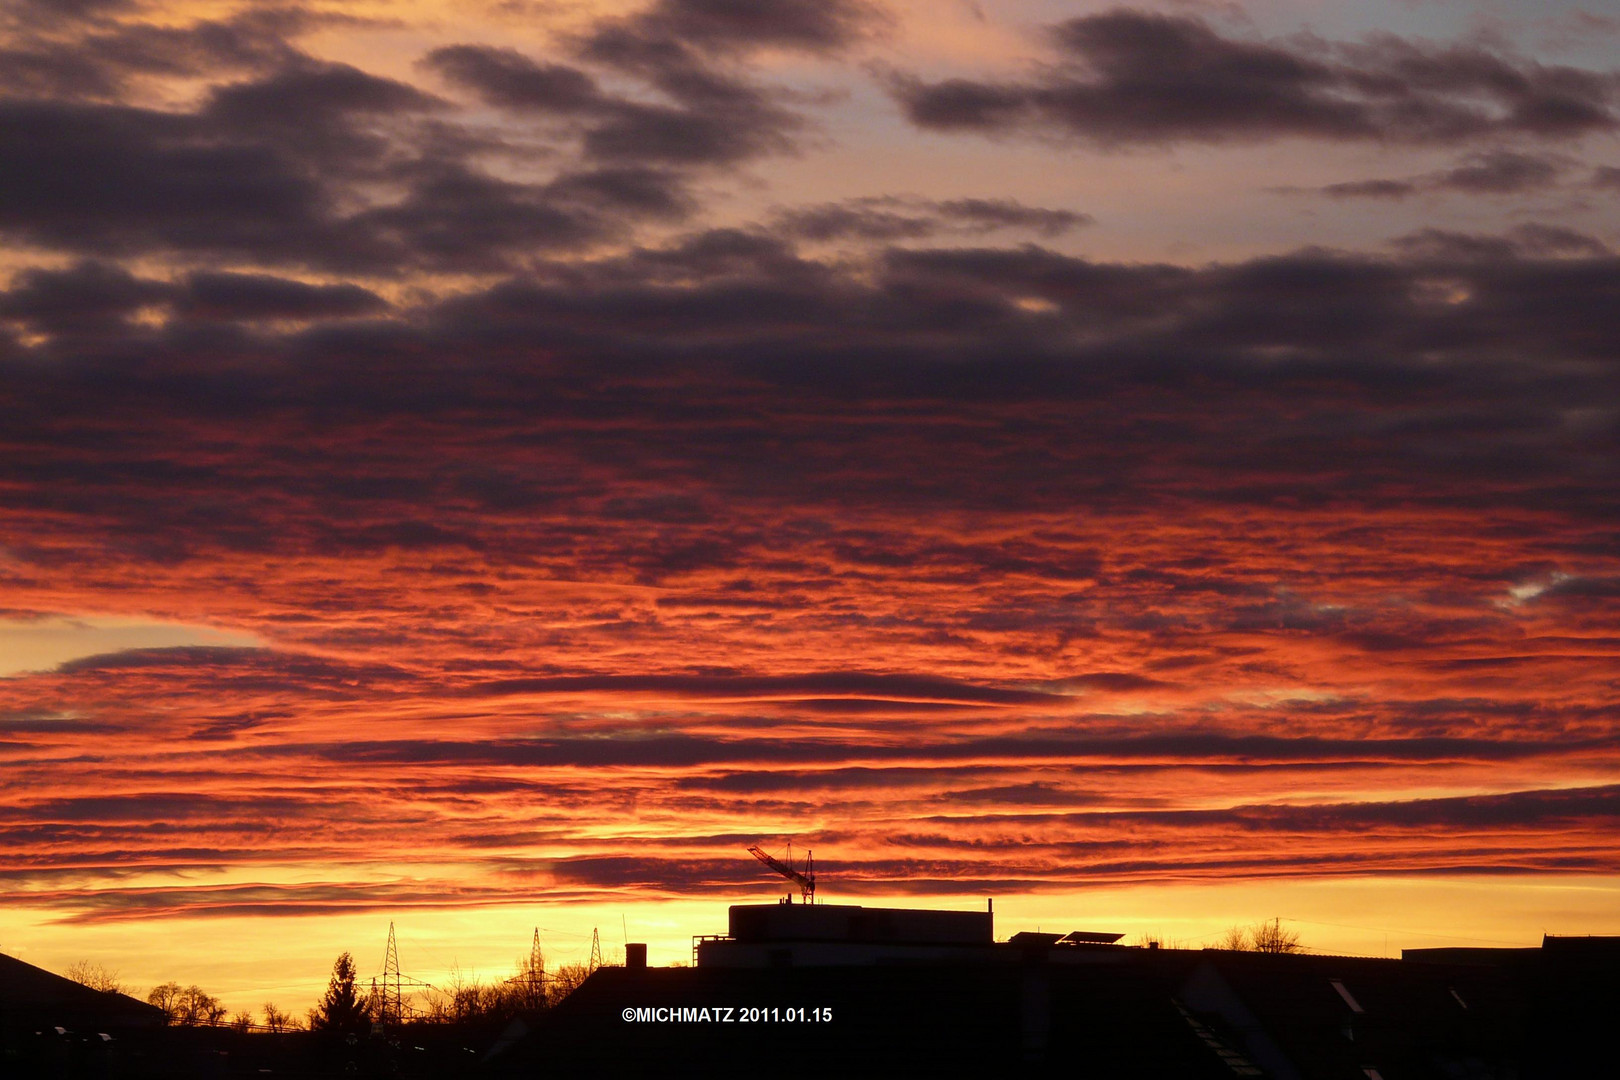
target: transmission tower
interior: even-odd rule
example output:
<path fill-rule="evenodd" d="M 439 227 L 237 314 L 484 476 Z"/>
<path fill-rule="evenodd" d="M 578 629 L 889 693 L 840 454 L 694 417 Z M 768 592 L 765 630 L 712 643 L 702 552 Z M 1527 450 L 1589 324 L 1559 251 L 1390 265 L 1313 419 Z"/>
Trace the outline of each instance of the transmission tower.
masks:
<path fill-rule="evenodd" d="M 537 1007 L 544 1000 L 544 980 L 545 976 L 544 961 L 537 926 L 534 931 L 528 968 L 525 973 L 527 984 L 528 999 L 532 1007 Z"/>
<path fill-rule="evenodd" d="M 588 964 L 588 972 L 594 972 L 602 966 L 602 956 L 598 930 L 593 927 L 593 932 L 590 957 Z"/>
<path fill-rule="evenodd" d="M 382 1014 L 381 1018 L 385 1026 L 391 1025 L 396 1026 L 401 1022 L 403 1010 L 402 983 L 396 944 L 394 923 L 390 921 L 382 979 L 381 996 Z"/>

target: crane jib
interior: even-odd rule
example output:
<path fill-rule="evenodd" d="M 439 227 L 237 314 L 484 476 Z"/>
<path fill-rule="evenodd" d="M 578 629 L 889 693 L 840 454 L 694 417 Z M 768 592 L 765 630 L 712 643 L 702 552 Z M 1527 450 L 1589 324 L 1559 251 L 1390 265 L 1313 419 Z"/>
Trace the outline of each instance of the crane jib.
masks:
<path fill-rule="evenodd" d="M 798 885 L 800 890 L 802 899 L 806 902 L 813 902 L 815 890 L 815 879 L 813 853 L 807 852 L 805 867 L 803 873 L 789 862 L 785 863 L 779 860 L 756 845 L 748 849 L 749 853 L 777 873 Z"/>

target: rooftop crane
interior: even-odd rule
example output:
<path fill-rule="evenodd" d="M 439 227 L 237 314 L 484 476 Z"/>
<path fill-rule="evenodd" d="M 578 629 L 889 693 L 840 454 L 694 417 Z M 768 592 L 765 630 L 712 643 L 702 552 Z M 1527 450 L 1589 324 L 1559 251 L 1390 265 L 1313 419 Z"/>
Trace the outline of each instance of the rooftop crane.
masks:
<path fill-rule="evenodd" d="M 777 873 L 798 885 L 803 903 L 813 903 L 816 885 L 813 858 L 813 852 L 807 851 L 803 872 L 795 867 L 790 843 L 788 847 L 786 862 L 780 861 L 757 845 L 748 848 L 749 853 Z"/>

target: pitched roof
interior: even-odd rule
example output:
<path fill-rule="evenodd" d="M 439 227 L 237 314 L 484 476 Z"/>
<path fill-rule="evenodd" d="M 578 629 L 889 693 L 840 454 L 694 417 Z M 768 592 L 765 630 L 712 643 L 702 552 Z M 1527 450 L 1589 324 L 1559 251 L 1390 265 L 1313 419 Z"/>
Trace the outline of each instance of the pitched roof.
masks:
<path fill-rule="evenodd" d="M 121 993 L 99 991 L 6 954 L 0 954 L 0 1013 L 26 1016 L 66 1026 L 101 1026 L 106 1027 L 155 1026 L 164 1022 L 164 1011 Z"/>

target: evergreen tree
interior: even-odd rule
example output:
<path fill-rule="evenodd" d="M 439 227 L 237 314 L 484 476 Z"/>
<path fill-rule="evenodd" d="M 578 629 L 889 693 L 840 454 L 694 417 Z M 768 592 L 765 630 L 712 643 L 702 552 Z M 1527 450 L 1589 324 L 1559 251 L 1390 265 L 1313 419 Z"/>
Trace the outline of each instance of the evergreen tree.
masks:
<path fill-rule="evenodd" d="M 327 991 L 319 1006 L 309 1014 L 313 1029 L 337 1033 L 359 1032 L 366 1028 L 368 1019 L 366 1003 L 359 999 L 356 990 L 356 968 L 351 954 L 345 951 L 336 960 Z"/>

